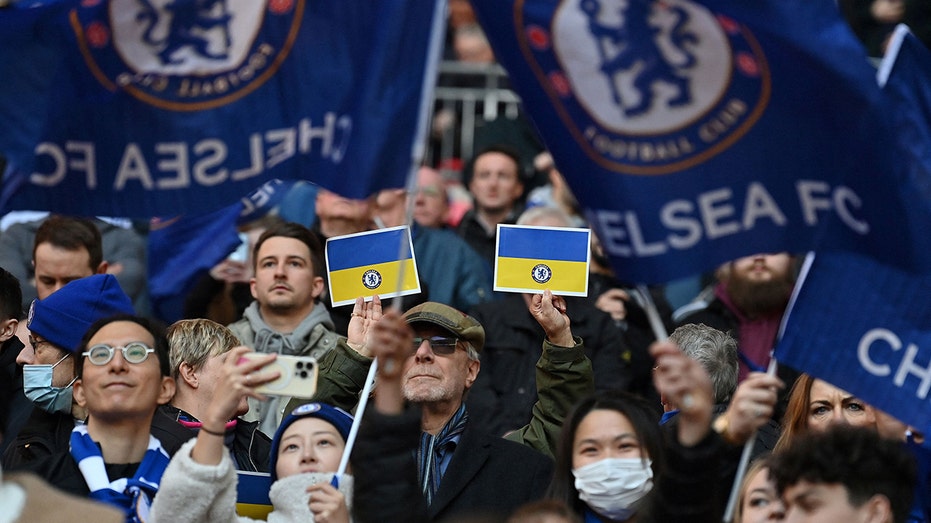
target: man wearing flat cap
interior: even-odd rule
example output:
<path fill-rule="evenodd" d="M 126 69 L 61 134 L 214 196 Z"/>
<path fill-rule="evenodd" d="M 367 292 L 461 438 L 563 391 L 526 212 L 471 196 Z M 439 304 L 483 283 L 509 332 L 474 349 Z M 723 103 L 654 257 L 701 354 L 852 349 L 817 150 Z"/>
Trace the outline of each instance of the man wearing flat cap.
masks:
<path fill-rule="evenodd" d="M 413 307 L 402 318 L 414 333 L 408 356 L 394 373 L 399 378 L 403 399 L 421 408 L 408 411 L 408 418 L 386 423 L 383 428 L 362 430 L 392 439 L 395 430 L 412 416 L 415 426 L 419 420 L 421 434 L 415 456 L 418 483 L 431 521 L 444 520 L 452 516 L 478 512 L 506 515 L 524 503 L 542 497 L 551 477 L 553 443 L 567 411 L 577 398 L 593 390 L 590 360 L 585 357 L 580 339 L 572 336 L 563 300 L 547 292 L 534 297 L 529 308 L 546 332 L 543 355 L 538 365 L 538 385 L 540 400 L 534 407 L 533 422 L 504 439 L 470 426 L 464 398 L 480 371 L 479 357 L 485 341 L 485 330 L 475 319 L 444 304 L 429 302 Z M 380 302 L 364 304 L 358 299 L 350 328 L 349 345 L 355 353 L 340 346 L 321 361 L 321 376 L 316 399 L 351 408 L 355 404 L 376 343 L 381 343 L 373 332 L 383 327 L 378 321 L 381 317 Z M 384 441 L 367 441 L 361 436 L 354 453 L 364 454 L 367 448 L 378 454 L 385 452 Z M 381 367 L 379 381 L 383 379 L 388 368 Z"/>

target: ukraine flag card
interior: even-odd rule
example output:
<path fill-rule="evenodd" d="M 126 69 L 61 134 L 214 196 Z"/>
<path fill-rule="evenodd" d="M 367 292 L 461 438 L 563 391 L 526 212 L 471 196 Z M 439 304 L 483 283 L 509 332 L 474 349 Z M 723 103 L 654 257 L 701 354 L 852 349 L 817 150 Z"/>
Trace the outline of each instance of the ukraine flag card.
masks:
<path fill-rule="evenodd" d="M 537 227 L 513 225 L 498 225 L 494 278 L 494 291 L 529 293 L 541 293 L 547 288 L 556 295 L 570 296 L 587 296 L 587 291 L 590 248 L 590 230 L 581 228 Z"/>
<path fill-rule="evenodd" d="M 381 298 L 410 295 L 421 292 L 409 228 L 405 226 L 395 227 L 331 238 L 327 240 L 325 251 L 331 301 L 333 306 L 351 304 L 361 295 L 367 300 L 377 294 Z M 398 287 L 403 272 L 402 289 Z"/>

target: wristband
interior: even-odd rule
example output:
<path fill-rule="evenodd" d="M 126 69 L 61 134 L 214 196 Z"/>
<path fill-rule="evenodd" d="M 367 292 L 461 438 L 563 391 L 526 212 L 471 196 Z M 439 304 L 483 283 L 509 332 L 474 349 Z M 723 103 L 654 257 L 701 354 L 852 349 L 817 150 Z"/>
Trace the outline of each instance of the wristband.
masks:
<path fill-rule="evenodd" d="M 206 426 L 201 425 L 200 430 L 207 433 L 208 434 L 220 437 L 225 437 L 226 434 L 225 431 L 221 432 L 211 430 L 206 428 Z"/>

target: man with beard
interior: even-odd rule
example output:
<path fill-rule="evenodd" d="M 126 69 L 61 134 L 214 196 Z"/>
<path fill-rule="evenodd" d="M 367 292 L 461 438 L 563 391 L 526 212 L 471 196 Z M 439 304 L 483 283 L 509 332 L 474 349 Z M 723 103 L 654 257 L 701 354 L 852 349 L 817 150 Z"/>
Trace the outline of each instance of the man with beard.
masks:
<path fill-rule="evenodd" d="M 335 346 L 338 338 L 329 314 L 324 306 L 318 306 L 317 301 L 324 289 L 323 273 L 325 269 L 321 258 L 322 248 L 316 236 L 308 229 L 300 224 L 286 222 L 267 229 L 259 238 L 253 250 L 254 275 L 250 282 L 251 293 L 255 301 L 247 307 L 242 319 L 228 327 L 244 345 L 252 347 L 256 352 L 320 357 Z M 261 430 L 267 434 L 274 434 L 281 419 L 281 407 L 287 403 L 288 397 L 272 397 L 264 403 L 250 398 L 250 411 L 244 418 L 248 421 L 259 421 Z"/>
<path fill-rule="evenodd" d="M 766 372 L 779 326 L 797 277 L 795 257 L 785 253 L 772 254 L 757 254 L 737 259 L 728 264 L 721 280 L 714 288 L 714 298 L 705 309 L 693 312 L 680 321 L 679 325 L 701 323 L 730 334 L 738 340 L 739 373 L 738 382 L 742 382 L 751 371 Z M 780 365 L 779 376 L 786 383 L 793 383 L 798 373 Z M 781 414 L 782 400 L 776 410 Z"/>

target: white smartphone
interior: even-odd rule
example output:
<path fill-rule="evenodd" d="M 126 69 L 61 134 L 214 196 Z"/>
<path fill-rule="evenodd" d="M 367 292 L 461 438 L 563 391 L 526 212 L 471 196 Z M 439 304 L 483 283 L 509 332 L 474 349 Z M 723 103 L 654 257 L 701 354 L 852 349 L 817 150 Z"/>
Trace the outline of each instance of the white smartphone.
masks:
<path fill-rule="evenodd" d="M 289 396 L 301 398 L 312 398 L 316 391 L 318 375 L 318 363 L 315 358 L 308 356 L 298 356 L 278 355 L 275 361 L 263 367 L 262 370 L 277 370 L 280 374 L 279 378 L 256 388 L 256 391 L 263 394 L 281 396 Z M 262 353 L 251 352 L 244 355 L 245 358 L 250 360 L 261 357 Z"/>

